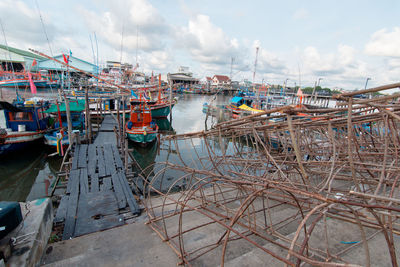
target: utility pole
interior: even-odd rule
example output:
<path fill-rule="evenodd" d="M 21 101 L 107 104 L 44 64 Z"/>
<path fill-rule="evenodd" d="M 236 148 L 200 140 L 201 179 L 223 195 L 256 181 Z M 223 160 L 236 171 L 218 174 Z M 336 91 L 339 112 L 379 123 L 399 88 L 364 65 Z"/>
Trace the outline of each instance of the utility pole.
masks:
<path fill-rule="evenodd" d="M 258 57 L 259 47 L 256 47 L 256 54 L 254 66 L 253 79 L 253 84 L 254 86 L 256 71 Z"/>
<path fill-rule="evenodd" d="M 365 86 L 365 90 L 367 87 L 368 81 L 372 79 L 371 78 L 367 78 L 366 81 Z"/>
<path fill-rule="evenodd" d="M 232 75 L 233 69 L 234 57 L 231 57 L 231 62 L 230 75 L 230 79 L 232 82 Z"/>

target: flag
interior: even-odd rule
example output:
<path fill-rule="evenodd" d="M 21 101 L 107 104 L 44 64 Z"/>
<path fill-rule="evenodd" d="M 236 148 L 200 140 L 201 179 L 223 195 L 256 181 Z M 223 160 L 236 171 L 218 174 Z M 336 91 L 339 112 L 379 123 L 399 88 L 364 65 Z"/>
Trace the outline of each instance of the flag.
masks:
<path fill-rule="evenodd" d="M 303 98 L 303 94 L 301 88 L 299 88 L 297 94 L 297 95 L 300 99 L 300 105 L 302 102 Z"/>
<path fill-rule="evenodd" d="M 68 64 L 69 60 L 69 56 L 65 56 L 65 54 L 63 54 L 63 58 L 65 63 Z"/>
<path fill-rule="evenodd" d="M 28 72 L 28 76 L 30 85 L 31 91 L 32 94 L 36 94 L 37 92 L 36 87 L 32 79 L 32 76 L 30 72 Z"/>
<path fill-rule="evenodd" d="M 37 63 L 36 59 L 35 58 L 34 60 L 33 58 L 32 67 L 38 64 Z"/>
<path fill-rule="evenodd" d="M 138 97 L 136 93 L 135 95 L 135 93 L 132 89 L 131 92 L 131 96 L 136 98 L 137 100 Z"/>

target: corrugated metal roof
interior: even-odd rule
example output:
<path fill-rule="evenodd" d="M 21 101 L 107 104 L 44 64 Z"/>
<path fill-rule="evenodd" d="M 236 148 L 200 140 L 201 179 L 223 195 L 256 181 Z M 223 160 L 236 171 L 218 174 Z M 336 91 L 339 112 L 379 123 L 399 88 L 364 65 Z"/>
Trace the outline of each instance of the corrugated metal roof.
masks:
<path fill-rule="evenodd" d="M 25 62 L 25 59 L 20 55 L 12 52 L 5 49 L 0 48 L 0 61 L 5 62 Z"/>
<path fill-rule="evenodd" d="M 0 48 L 11 52 L 19 55 L 25 57 L 35 58 L 35 59 L 39 60 L 46 59 L 43 57 L 28 51 L 19 49 L 4 45 L 0 44 Z"/>

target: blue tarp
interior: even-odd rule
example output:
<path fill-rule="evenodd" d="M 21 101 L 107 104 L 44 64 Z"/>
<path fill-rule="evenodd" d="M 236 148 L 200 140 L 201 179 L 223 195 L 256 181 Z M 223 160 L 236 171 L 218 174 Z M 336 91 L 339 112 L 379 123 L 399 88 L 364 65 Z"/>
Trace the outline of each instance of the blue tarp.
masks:
<path fill-rule="evenodd" d="M 232 98 L 231 103 L 237 103 L 243 99 L 244 98 L 236 96 Z"/>

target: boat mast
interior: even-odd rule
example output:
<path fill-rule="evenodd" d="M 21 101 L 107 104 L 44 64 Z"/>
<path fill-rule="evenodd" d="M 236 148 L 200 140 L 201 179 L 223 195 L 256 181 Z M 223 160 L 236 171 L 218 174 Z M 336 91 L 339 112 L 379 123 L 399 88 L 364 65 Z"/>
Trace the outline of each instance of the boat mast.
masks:
<path fill-rule="evenodd" d="M 259 47 L 256 47 L 256 53 L 254 66 L 253 79 L 253 93 L 255 90 L 255 79 L 257 64 L 258 57 Z M 259 89 L 257 92 L 257 102 L 259 102 Z M 258 103 L 257 104 L 258 106 Z"/>
<path fill-rule="evenodd" d="M 0 18 L 0 22 L 4 39 L 6 47 L 7 47 L 8 54 L 10 62 L 10 64 L 12 72 L 13 79 L 16 80 L 16 79 L 14 68 L 11 57 L 11 53 L 9 49 L 5 33 L 3 24 L 1 19 Z M 16 82 L 16 81 L 14 82 L 15 92 L 18 99 L 18 86 Z M 2 97 L 2 90 L 1 92 L 1 99 Z M 7 67 L 7 64 L 6 65 Z"/>

